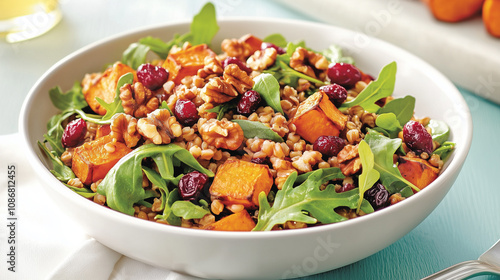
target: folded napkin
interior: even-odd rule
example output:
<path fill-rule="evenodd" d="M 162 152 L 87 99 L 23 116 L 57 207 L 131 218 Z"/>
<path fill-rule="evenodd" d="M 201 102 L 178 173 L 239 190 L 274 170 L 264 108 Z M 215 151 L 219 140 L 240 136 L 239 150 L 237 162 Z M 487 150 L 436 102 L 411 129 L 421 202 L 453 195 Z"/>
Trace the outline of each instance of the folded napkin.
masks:
<path fill-rule="evenodd" d="M 69 218 L 47 194 L 35 174 L 22 151 L 21 140 L 18 134 L 0 136 L 0 206 L 0 265 L 0 279 L 17 279 L 84 280 L 91 279 L 95 280 L 108 279 L 112 280 L 133 279 L 166 280 L 192 280 L 198 278 L 177 273 L 151 266 L 124 256 L 108 248 L 84 233 L 77 223 Z M 7 210 L 9 195 L 13 192 L 8 192 L 8 166 L 15 166 L 15 204 L 12 216 Z M 11 244 L 7 240 L 15 240 L 14 263 L 7 263 Z M 12 233 L 8 226 L 10 222 L 14 222 L 15 229 Z M 14 266 L 15 273 L 7 269 Z"/>
<path fill-rule="evenodd" d="M 500 104 L 500 39 L 492 37 L 487 33 L 480 16 L 458 23 L 447 23 L 436 20 L 422 1 L 416 0 L 358 0 L 354 1 L 336 0 L 275 0 L 315 19 L 367 35 L 359 37 L 359 43 L 362 47 L 370 37 L 376 37 L 403 48 L 423 59 L 434 66 L 456 84 L 482 97 Z"/>

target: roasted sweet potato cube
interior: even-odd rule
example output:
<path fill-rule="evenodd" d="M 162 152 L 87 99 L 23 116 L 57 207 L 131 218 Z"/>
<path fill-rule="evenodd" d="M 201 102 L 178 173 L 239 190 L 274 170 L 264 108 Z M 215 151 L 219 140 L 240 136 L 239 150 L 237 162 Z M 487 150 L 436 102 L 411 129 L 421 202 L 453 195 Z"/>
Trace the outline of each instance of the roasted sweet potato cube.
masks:
<path fill-rule="evenodd" d="M 321 136 L 338 136 L 345 126 L 348 118 L 343 113 L 339 111 L 324 92 L 318 91 L 300 104 L 291 122 L 296 126 L 296 132 L 303 138 L 313 144 L 317 138 Z"/>
<path fill-rule="evenodd" d="M 204 67 L 204 63 L 205 57 L 210 56 L 216 57 L 216 54 L 205 44 L 201 44 L 173 53 L 169 54 L 163 65 L 163 67 L 169 71 L 169 80 L 173 81 L 176 84 L 180 84 L 182 79 L 187 76 L 197 75 L 196 74 L 198 70 Z"/>
<path fill-rule="evenodd" d="M 428 185 L 432 182 L 438 177 L 439 173 L 439 169 L 430 165 L 426 160 L 416 157 L 410 157 L 404 156 L 399 158 L 398 168 L 402 176 L 407 180 L 412 183 L 420 189 L 422 189 Z"/>
<path fill-rule="evenodd" d="M 109 152 L 104 146 L 114 140 L 111 136 L 107 135 L 87 143 L 75 148 L 72 163 L 72 169 L 76 176 L 80 179 L 83 184 L 88 185 L 101 179 L 103 179 L 110 169 L 124 156 L 132 150 L 122 143 L 118 142 L 113 143 L 115 148 L 113 152 Z"/>
<path fill-rule="evenodd" d="M 240 160 L 227 160 L 224 164 L 220 166 L 210 188 L 210 192 L 211 196 L 220 200 L 226 205 L 237 204 L 241 204 L 248 209 L 255 209 L 259 204 L 258 197 L 261 192 L 268 194 L 273 184 L 273 178 L 267 165 L 257 164 Z"/>
<path fill-rule="evenodd" d="M 102 115 L 106 115 L 106 109 L 102 107 L 96 99 L 98 97 L 107 103 L 112 103 L 116 95 L 116 89 L 119 78 L 124 74 L 132 72 L 136 76 L 134 69 L 120 62 L 117 62 L 111 67 L 107 69 L 102 73 L 87 74 L 82 81 L 82 91 L 85 98 L 91 109 L 98 114 Z"/>
<path fill-rule="evenodd" d="M 255 35 L 247 34 L 240 38 L 239 41 L 245 42 L 246 43 L 251 47 L 251 51 L 252 53 L 258 50 L 260 50 L 263 42 L 260 38 L 253 36 Z"/>
<path fill-rule="evenodd" d="M 251 231 L 255 227 L 255 223 L 249 214 L 246 210 L 242 210 L 242 211 L 229 215 L 214 223 L 209 225 L 205 229 L 209 230 L 226 231 Z"/>

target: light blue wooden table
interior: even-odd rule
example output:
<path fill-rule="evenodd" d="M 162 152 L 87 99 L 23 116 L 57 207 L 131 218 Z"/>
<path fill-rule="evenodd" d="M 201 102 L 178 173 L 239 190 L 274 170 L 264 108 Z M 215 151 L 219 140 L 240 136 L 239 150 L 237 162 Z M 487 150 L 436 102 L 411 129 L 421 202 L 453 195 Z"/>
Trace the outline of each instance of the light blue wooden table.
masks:
<path fill-rule="evenodd" d="M 473 117 L 474 131 L 472 147 L 462 171 L 450 192 L 433 213 L 416 228 L 400 240 L 376 254 L 358 262 L 336 270 L 306 278 L 309 279 L 418 279 L 459 262 L 476 259 L 500 238 L 500 185 L 496 176 L 500 176 L 500 107 L 475 95 L 464 89 L 459 89 L 469 105 Z M 204 1 L 183 1 L 149 0 L 147 6 L 136 6 L 137 1 L 127 0 L 89 0 L 85 1 L 65 0 L 60 3 L 64 17 L 61 23 L 44 36 L 28 41 L 11 45 L 0 40 L 0 92 L 2 108 L 0 110 L 0 134 L 8 134 L 17 132 L 17 120 L 23 100 L 32 85 L 51 65 L 70 53 L 88 44 L 111 35 L 134 28 L 160 23 L 188 20 L 200 9 Z M 301 19 L 314 21 L 315 19 L 271 1 L 220 0 L 215 2 L 219 17 L 248 16 Z M 497 80 L 495 86 L 493 94 L 500 94 Z"/>

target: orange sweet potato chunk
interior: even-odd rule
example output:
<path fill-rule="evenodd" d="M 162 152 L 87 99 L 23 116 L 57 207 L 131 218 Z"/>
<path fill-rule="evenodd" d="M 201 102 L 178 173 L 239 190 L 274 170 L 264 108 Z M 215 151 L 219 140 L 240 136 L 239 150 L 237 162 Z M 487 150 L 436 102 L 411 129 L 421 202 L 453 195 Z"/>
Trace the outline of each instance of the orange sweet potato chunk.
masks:
<path fill-rule="evenodd" d="M 493 36 L 500 38 L 500 0 L 486 0 L 482 8 L 482 12 L 483 22 L 488 32 Z"/>
<path fill-rule="evenodd" d="M 242 211 L 229 215 L 214 223 L 209 225 L 205 229 L 209 230 L 226 231 L 251 231 L 255 227 L 255 223 L 249 214 L 246 210 L 242 210 Z"/>
<path fill-rule="evenodd" d="M 343 129 L 344 129 L 347 122 L 347 117 L 343 113 L 339 111 L 324 92 L 319 91 L 309 97 L 303 102 L 299 106 L 294 117 L 293 117 L 292 122 L 296 127 L 296 132 L 303 138 L 311 143 L 314 143 L 318 137 L 326 135 L 331 136 L 338 136 Z"/>
<path fill-rule="evenodd" d="M 239 41 L 241 41 L 247 43 L 251 48 L 251 53 L 253 53 L 256 51 L 261 49 L 261 46 L 263 42 L 260 38 L 253 36 L 255 35 L 247 34 L 240 38 Z"/>
<path fill-rule="evenodd" d="M 427 161 L 420 158 L 414 157 L 408 157 L 404 156 L 399 158 L 398 168 L 402 176 L 407 180 L 412 183 L 420 189 L 423 189 L 437 178 L 439 174 L 439 169 L 430 165 Z"/>
<path fill-rule="evenodd" d="M 447 22 L 458 22 L 469 18 L 479 13 L 482 7 L 484 0 L 423 0 L 429 7 L 434 17 L 439 20 Z"/>
<path fill-rule="evenodd" d="M 116 89 L 119 78 L 124 74 L 132 72 L 136 76 L 134 69 L 120 62 L 117 62 L 111 67 L 107 69 L 102 73 L 89 74 L 85 76 L 82 82 L 82 91 L 85 99 L 93 111 L 100 115 L 106 115 L 106 109 L 102 107 L 96 99 L 98 97 L 107 103 L 112 103 L 116 95 Z"/>
<path fill-rule="evenodd" d="M 176 84 L 180 84 L 182 79 L 187 76 L 196 75 L 198 70 L 204 67 L 204 61 L 205 57 L 210 56 L 216 57 L 216 54 L 205 44 L 193 46 L 188 48 L 174 53 L 169 54 L 167 58 L 163 63 L 163 67 L 168 70 L 169 74 L 169 80 L 173 81 Z"/>
<path fill-rule="evenodd" d="M 115 152 L 109 152 L 105 147 L 106 144 L 112 142 L 112 137 L 108 135 L 86 143 L 76 148 L 75 147 L 72 163 L 72 169 L 76 176 L 80 179 L 83 184 L 88 185 L 101 179 L 103 179 L 110 169 L 124 156 L 132 150 L 124 144 L 120 142 L 114 142 Z"/>
<path fill-rule="evenodd" d="M 224 164 L 220 166 L 210 188 L 210 195 L 220 200 L 226 205 L 237 204 L 241 204 L 248 209 L 255 209 L 259 204 L 258 197 L 261 192 L 265 192 L 266 196 L 268 194 L 273 184 L 273 178 L 267 165 L 257 164 L 240 160 L 227 160 Z"/>

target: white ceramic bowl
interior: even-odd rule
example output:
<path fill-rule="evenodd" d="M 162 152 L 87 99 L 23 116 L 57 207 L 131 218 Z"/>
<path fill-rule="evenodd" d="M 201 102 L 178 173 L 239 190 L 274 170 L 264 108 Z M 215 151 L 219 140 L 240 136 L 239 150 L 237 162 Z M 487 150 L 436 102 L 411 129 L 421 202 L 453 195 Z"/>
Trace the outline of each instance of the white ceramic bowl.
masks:
<path fill-rule="evenodd" d="M 201 277 L 234 279 L 287 278 L 309 275 L 331 270 L 357 261 L 371 255 L 393 243 L 409 232 L 431 213 L 448 191 L 457 177 L 469 150 L 472 134 L 472 123 L 467 105 L 459 92 L 449 80 L 432 67 L 418 58 L 399 48 L 368 36 L 332 26 L 300 21 L 261 19 L 233 19 L 219 22 L 220 30 L 213 42 L 218 47 L 223 38 L 237 38 L 250 32 L 262 38 L 273 33 L 281 33 L 290 41 L 305 40 L 310 48 L 321 50 L 333 43 L 342 46 L 347 54 L 353 56 L 361 70 L 376 76 L 382 67 L 392 61 L 396 61 L 398 65 L 395 96 L 411 95 L 416 97 L 416 114 L 446 121 L 452 129 L 451 140 L 456 143 L 456 148 L 441 175 L 430 185 L 412 197 L 388 208 L 356 219 L 334 224 L 299 230 L 268 232 L 227 232 L 205 231 L 169 226 L 141 220 L 100 206 L 76 194 L 61 184 L 49 171 L 50 165 L 43 159 L 36 143 L 46 131 L 46 123 L 57 110 L 52 105 L 48 95 L 49 89 L 57 85 L 67 91 L 76 80 L 81 80 L 85 73 L 100 71 L 105 64 L 119 60 L 122 52 L 131 43 L 145 36 L 153 36 L 168 40 L 176 33 L 185 33 L 189 28 L 189 23 L 163 25 L 134 31 L 95 43 L 68 56 L 49 69 L 32 88 L 23 106 L 20 121 L 20 130 L 29 159 L 41 180 L 55 203 L 82 225 L 87 233 L 103 244 L 131 258 L 153 265 Z"/>

